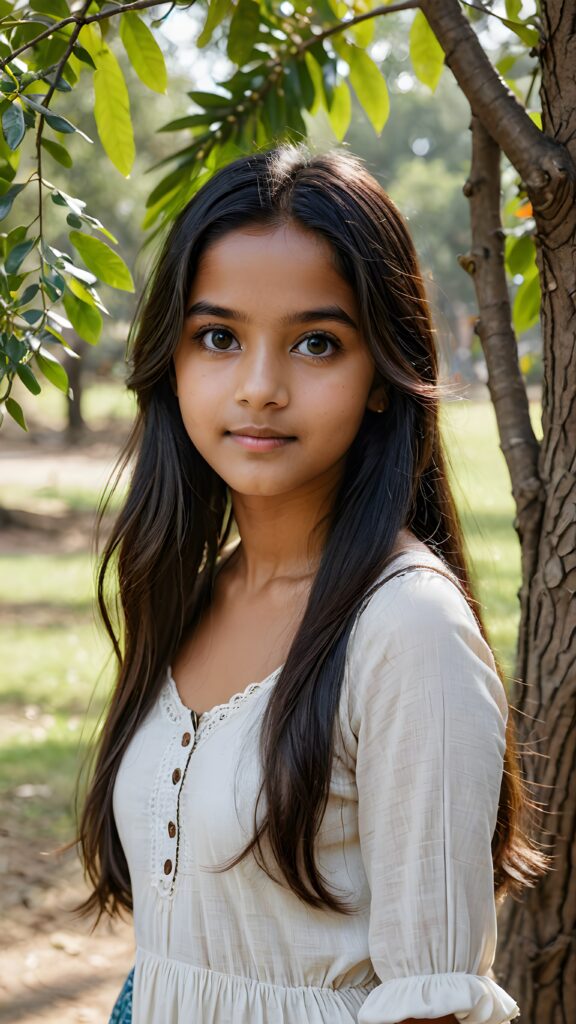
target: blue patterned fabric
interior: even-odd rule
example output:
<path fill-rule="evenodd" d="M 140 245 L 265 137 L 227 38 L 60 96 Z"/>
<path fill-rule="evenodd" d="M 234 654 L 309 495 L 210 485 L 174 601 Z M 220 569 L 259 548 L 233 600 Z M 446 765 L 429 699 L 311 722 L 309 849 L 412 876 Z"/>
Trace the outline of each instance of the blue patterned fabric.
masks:
<path fill-rule="evenodd" d="M 131 1024 L 132 1020 L 132 996 L 133 986 L 134 968 L 132 968 L 129 973 L 113 1008 L 109 1024 Z"/>

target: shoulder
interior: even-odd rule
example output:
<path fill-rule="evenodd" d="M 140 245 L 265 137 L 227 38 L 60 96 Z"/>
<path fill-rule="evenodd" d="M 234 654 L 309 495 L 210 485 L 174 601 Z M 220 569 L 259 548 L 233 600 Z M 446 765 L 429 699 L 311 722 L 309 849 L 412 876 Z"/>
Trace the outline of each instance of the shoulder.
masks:
<path fill-rule="evenodd" d="M 390 646 L 403 637 L 413 636 L 416 629 L 419 633 L 439 630 L 445 631 L 464 623 L 470 626 L 480 634 L 478 625 L 464 593 L 456 577 L 440 558 L 431 552 L 410 551 L 398 556 L 366 595 L 356 621 L 353 633 L 354 646 L 375 642 L 382 643 L 385 639 Z"/>
<path fill-rule="evenodd" d="M 482 633 L 470 606 L 456 579 L 439 558 L 431 553 L 422 558 L 414 558 L 413 551 L 394 561 L 382 578 L 385 582 L 367 598 L 358 616 L 350 638 L 347 657 L 350 697 L 357 712 L 374 701 L 396 698 L 405 690 L 413 698 L 444 694 L 456 694 L 458 700 L 467 699 L 476 691 L 481 698 L 495 704 L 503 716 L 507 713 L 506 693 L 497 672 L 493 654 Z M 389 580 L 385 578 L 394 568 L 403 570 Z"/>

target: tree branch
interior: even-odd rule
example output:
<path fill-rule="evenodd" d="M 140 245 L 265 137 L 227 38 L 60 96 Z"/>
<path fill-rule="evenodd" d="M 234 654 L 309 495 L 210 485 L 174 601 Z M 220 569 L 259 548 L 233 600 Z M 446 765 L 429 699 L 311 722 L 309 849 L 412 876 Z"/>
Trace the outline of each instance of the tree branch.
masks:
<path fill-rule="evenodd" d="M 170 0 L 134 0 L 134 2 L 116 6 L 116 8 L 108 9 L 86 17 L 81 12 L 59 21 L 55 21 L 54 24 L 12 52 L 6 57 L 0 61 L 0 70 L 2 70 L 6 65 L 24 52 L 68 25 L 73 24 L 79 25 L 79 30 L 86 24 L 106 19 L 130 11 L 142 10 L 164 5 Z"/>
<path fill-rule="evenodd" d="M 558 201 L 558 180 L 575 174 L 567 151 L 537 128 L 514 95 L 505 85 L 484 51 L 472 27 L 464 15 L 457 0 L 420 0 L 420 5 L 446 56 L 446 62 L 469 101 L 472 110 L 520 174 L 532 200 L 535 211 L 546 211 Z"/>
<path fill-rule="evenodd" d="M 539 444 L 532 429 L 526 390 L 519 366 L 517 341 L 511 323 L 511 314 L 504 262 L 502 225 L 500 218 L 500 149 L 477 117 L 472 117 L 472 159 L 470 176 L 464 187 L 464 193 L 469 198 L 473 247 L 471 253 L 459 260 L 471 275 L 476 293 L 480 316 L 476 329 L 481 341 L 488 370 L 488 384 L 497 419 L 501 448 L 509 470 L 517 512 L 514 524 L 521 542 L 523 590 L 528 591 L 537 563 L 544 494 L 538 470 Z M 521 635 L 517 651 L 522 652 L 524 641 Z"/>
<path fill-rule="evenodd" d="M 372 9 L 368 12 L 339 23 L 317 34 L 297 48 L 302 52 L 318 42 L 323 40 L 335 34 L 346 30 L 369 19 L 372 19 L 379 16 L 407 10 L 418 9 L 421 5 L 420 0 L 403 0 L 403 2 L 378 7 Z"/>
<path fill-rule="evenodd" d="M 76 24 L 70 36 L 68 45 L 61 59 L 57 65 L 48 91 L 41 105 L 48 107 L 63 73 L 66 64 L 72 52 L 84 22 L 84 16 L 91 5 L 91 0 L 86 0 L 76 20 Z M 42 165 L 42 137 L 45 120 L 43 115 L 40 115 L 36 135 L 35 145 L 36 149 L 38 182 L 38 214 L 39 228 L 41 271 L 43 266 L 43 196 L 42 190 L 43 186 Z M 42 299 L 45 304 L 45 294 L 42 288 Z"/>

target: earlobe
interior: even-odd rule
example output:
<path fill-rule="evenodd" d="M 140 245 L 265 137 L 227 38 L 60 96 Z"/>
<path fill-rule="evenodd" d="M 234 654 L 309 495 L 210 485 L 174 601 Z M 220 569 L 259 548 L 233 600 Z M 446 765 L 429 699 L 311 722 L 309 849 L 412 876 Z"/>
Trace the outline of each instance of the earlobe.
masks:
<path fill-rule="evenodd" d="M 389 403 L 388 397 L 383 389 L 380 388 L 372 393 L 367 404 L 367 409 L 377 413 L 383 413 L 387 407 Z"/>

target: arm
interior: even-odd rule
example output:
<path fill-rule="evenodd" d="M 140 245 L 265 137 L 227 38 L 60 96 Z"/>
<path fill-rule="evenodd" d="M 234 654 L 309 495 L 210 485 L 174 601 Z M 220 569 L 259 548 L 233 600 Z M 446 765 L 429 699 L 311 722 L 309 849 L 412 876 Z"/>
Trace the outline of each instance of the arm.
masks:
<path fill-rule="evenodd" d="M 360 846 L 371 894 L 369 940 L 371 958 L 380 983 L 370 994 L 359 1011 L 358 1024 L 397 1024 L 408 1021 L 441 1021 L 471 1024 L 505 1024 L 518 1014 L 517 1004 L 490 976 L 497 941 L 491 848 L 503 769 L 507 700 L 489 649 L 463 596 L 448 579 L 425 570 L 400 577 L 377 592 L 360 616 L 350 644 L 349 677 L 352 728 L 358 739 L 356 766 Z"/>

